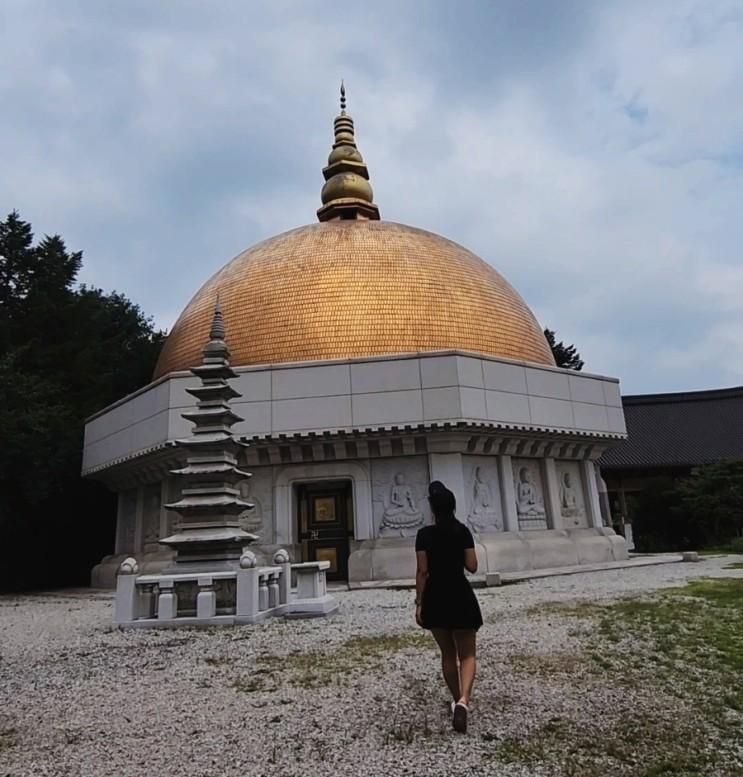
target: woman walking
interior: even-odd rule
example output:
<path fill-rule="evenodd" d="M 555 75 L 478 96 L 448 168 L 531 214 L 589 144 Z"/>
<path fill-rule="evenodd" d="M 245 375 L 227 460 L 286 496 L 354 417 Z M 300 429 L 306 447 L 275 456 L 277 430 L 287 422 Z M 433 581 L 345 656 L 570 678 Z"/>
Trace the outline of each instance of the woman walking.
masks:
<path fill-rule="evenodd" d="M 468 711 L 476 667 L 476 632 L 483 623 L 478 601 L 463 571 L 477 572 L 477 561 L 472 534 L 469 529 L 455 518 L 456 500 L 454 494 L 438 480 L 429 485 L 429 502 L 435 523 L 419 530 L 416 539 L 417 572 L 416 579 L 416 622 L 424 628 L 431 630 L 441 651 L 443 676 L 452 696 L 452 726 L 459 733 L 466 733 Z"/>

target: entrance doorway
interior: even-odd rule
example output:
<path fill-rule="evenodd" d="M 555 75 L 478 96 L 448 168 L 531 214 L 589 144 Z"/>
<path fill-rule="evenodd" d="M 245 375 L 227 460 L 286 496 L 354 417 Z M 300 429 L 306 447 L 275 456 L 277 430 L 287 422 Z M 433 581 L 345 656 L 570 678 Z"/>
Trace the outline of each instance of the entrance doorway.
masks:
<path fill-rule="evenodd" d="M 328 581 L 348 580 L 348 560 L 353 530 L 352 481 L 324 481 L 297 485 L 298 523 L 298 531 L 303 561 L 330 561 L 330 566 L 327 573 Z"/>

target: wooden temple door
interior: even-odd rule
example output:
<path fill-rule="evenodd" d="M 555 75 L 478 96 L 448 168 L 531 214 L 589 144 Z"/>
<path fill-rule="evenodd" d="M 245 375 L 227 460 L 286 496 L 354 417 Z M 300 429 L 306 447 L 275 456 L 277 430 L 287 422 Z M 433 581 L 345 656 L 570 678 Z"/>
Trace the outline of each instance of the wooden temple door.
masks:
<path fill-rule="evenodd" d="M 299 532 L 303 561 L 330 561 L 330 567 L 327 573 L 328 581 L 348 580 L 348 560 L 350 547 L 349 543 L 353 533 L 352 498 L 351 481 L 328 481 L 302 484 L 297 487 Z"/>

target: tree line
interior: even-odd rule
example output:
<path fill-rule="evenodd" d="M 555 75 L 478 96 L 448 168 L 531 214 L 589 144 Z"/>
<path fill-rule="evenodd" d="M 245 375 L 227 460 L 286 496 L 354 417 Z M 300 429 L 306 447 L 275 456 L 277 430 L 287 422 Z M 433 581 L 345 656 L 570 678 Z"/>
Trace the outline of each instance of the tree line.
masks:
<path fill-rule="evenodd" d="M 0 224 L 0 493 L 0 588 L 8 590 L 87 584 L 90 567 L 100 559 L 100 549 L 112 547 L 115 518 L 115 498 L 102 485 L 80 478 L 84 421 L 91 414 L 149 382 L 164 336 L 138 306 L 121 294 L 77 284 L 83 253 L 70 251 L 58 234 L 35 240 L 31 225 L 13 211 Z"/>

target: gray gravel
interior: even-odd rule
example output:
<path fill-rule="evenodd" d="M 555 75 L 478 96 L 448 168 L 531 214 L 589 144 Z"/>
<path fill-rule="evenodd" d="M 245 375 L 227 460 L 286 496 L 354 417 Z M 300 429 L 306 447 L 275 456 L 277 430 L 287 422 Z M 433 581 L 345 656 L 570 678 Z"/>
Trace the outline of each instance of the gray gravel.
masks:
<path fill-rule="evenodd" d="M 577 649 L 574 622 L 557 614 L 536 616 L 532 609 L 546 602 L 607 599 L 645 593 L 703 576 L 743 576 L 743 570 L 723 570 L 734 558 L 725 558 L 549 578 L 477 592 L 486 622 L 480 633 L 480 666 L 468 737 L 452 734 L 445 709 L 446 697 L 433 644 L 413 625 L 413 591 L 370 590 L 338 593 L 341 611 L 330 619 L 305 621 L 273 620 L 258 626 L 216 630 L 118 631 L 112 627 L 112 600 L 109 594 L 82 592 L 0 597 L 0 777 L 103 777 L 108 775 L 202 777 L 229 777 L 233 775 L 305 775 L 324 771 L 344 775 L 454 774 L 549 775 L 548 769 L 493 763 L 493 743 L 529 730 L 555 714 L 589 727 L 603 706 L 615 703 L 618 692 L 598 683 L 588 693 L 566 693 L 564 684 L 550 681 L 548 672 L 513 672 L 507 660 L 568 661 Z M 590 669 L 580 663 L 572 670 L 585 687 Z"/>

